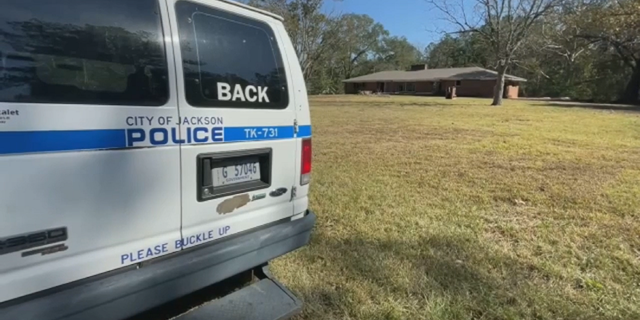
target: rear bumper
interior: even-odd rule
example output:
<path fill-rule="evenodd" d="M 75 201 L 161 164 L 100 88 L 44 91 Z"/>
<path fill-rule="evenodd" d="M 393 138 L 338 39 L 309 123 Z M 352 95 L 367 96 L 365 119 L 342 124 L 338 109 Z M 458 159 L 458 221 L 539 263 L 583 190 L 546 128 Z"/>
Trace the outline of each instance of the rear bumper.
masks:
<path fill-rule="evenodd" d="M 257 267 L 271 260 L 308 244 L 316 217 L 311 211 L 306 216 L 298 220 L 281 222 L 241 234 L 228 239 L 188 250 L 150 263 L 138 269 L 134 268 L 98 276 L 0 304 L 0 319 L 41 320 L 102 320 L 125 319 L 226 279 L 244 271 Z M 291 306 L 292 310 L 279 310 L 278 313 L 287 314 L 300 308 L 300 302 L 275 280 L 268 277 L 259 282 L 205 306 L 201 312 L 220 315 L 228 313 L 230 306 L 227 302 L 235 304 L 231 309 L 248 310 L 237 305 L 238 301 L 261 299 L 260 303 L 286 305 Z M 252 291 L 265 291 L 270 294 L 255 295 Z M 277 297 L 282 297 L 285 301 L 273 301 Z M 222 319 L 235 319 L 217 316 Z"/>

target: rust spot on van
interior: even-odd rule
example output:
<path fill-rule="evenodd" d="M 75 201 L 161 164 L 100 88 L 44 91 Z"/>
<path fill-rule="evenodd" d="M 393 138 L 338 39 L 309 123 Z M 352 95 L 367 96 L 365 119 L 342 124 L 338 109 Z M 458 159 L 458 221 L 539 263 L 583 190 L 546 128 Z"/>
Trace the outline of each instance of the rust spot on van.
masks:
<path fill-rule="evenodd" d="M 233 212 L 233 211 L 246 205 L 251 201 L 249 194 L 241 194 L 243 195 L 238 195 L 231 198 L 227 199 L 220 203 L 217 207 L 217 212 L 220 214 L 227 214 Z"/>

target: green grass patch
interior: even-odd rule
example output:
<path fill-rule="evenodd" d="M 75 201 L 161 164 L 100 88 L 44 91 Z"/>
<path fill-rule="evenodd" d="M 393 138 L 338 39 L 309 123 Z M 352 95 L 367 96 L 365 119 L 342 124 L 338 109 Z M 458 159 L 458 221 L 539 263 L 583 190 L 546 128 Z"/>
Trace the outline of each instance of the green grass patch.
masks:
<path fill-rule="evenodd" d="M 640 319 L 640 113 L 562 107 L 522 101 L 507 101 L 503 107 L 489 107 L 489 100 L 404 97 L 325 96 L 312 98 L 314 161 L 311 207 L 319 217 L 310 246 L 274 261 L 274 273 L 306 303 L 301 319 Z"/>

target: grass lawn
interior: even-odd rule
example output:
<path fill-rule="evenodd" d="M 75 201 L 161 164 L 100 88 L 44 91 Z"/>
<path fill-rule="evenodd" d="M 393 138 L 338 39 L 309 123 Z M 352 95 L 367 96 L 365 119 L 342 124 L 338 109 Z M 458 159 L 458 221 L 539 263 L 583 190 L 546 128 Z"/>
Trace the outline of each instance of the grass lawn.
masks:
<path fill-rule="evenodd" d="M 489 107 L 490 100 L 407 97 L 322 96 L 312 98 L 314 161 L 311 205 L 319 217 L 310 246 L 275 261 L 273 267 L 276 276 L 306 302 L 302 319 L 640 319 L 640 113 L 573 108 L 520 101 L 505 101 L 504 107 Z"/>

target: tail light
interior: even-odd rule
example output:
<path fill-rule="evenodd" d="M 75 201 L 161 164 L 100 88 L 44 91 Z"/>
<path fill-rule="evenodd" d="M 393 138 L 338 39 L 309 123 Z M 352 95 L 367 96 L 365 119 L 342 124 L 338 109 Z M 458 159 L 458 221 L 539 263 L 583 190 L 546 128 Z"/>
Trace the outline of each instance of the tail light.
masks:
<path fill-rule="evenodd" d="M 302 142 L 301 170 L 301 179 L 300 184 L 305 185 L 309 184 L 310 180 L 312 165 L 312 141 L 309 137 L 309 139 L 303 139 Z"/>

